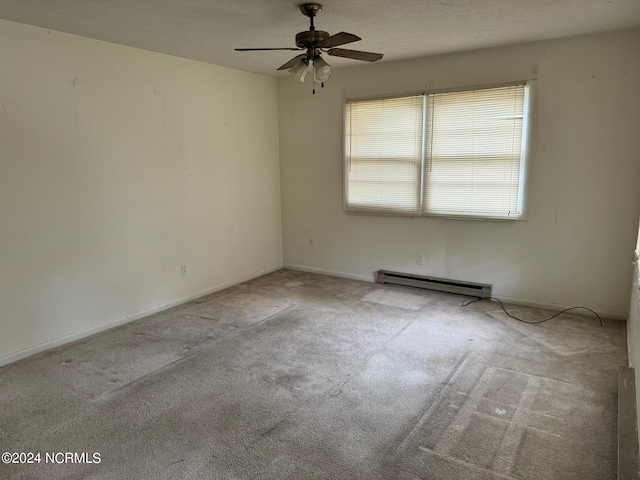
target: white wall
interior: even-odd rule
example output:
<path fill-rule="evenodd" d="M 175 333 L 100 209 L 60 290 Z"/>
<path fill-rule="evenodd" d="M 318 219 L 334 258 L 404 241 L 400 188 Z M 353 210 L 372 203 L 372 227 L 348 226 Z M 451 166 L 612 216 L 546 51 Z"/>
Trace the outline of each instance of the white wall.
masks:
<path fill-rule="evenodd" d="M 0 364 L 123 321 L 135 318 L 191 297 L 281 267 L 282 259 L 278 135 L 277 88 L 275 79 L 8 22 L 0 20 Z M 180 264 L 187 264 L 188 276 L 181 276 Z"/>
<path fill-rule="evenodd" d="M 301 85 L 291 78 L 278 79 L 284 258 L 285 266 L 369 279 L 378 268 L 493 284 L 495 295 L 525 303 L 552 306 L 584 305 L 615 317 L 625 317 L 629 307 L 630 260 L 635 240 L 634 228 L 640 209 L 640 31 L 637 29 L 388 63 L 372 64 L 336 70 L 324 89 L 312 96 L 310 84 Z M 506 82 L 537 78 L 530 171 L 528 220 L 516 223 L 418 218 L 413 219 L 346 215 L 342 210 L 343 98 L 361 97 Z M 416 266 L 416 253 L 424 255 L 424 266 Z"/>

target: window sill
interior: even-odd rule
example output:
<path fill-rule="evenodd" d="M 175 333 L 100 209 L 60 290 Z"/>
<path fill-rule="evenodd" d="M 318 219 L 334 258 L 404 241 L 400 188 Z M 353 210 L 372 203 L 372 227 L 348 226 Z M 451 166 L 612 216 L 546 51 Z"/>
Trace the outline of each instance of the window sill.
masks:
<path fill-rule="evenodd" d="M 433 213 L 423 214 L 417 214 L 393 212 L 374 211 L 376 212 L 343 209 L 344 213 L 350 215 L 373 216 L 388 217 L 421 218 L 429 218 L 449 220 L 479 221 L 502 222 L 510 222 L 527 221 L 527 216 L 524 214 L 518 216 L 508 217 L 486 216 L 461 215 L 447 214 L 437 214 Z"/>

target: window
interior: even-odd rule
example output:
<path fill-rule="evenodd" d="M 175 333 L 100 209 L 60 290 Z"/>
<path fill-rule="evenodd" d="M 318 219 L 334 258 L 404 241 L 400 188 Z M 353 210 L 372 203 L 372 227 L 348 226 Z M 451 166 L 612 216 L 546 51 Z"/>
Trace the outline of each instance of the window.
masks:
<path fill-rule="evenodd" d="M 346 103 L 345 128 L 345 211 L 355 213 L 402 215 L 436 215 L 452 217 L 510 219 L 521 219 L 524 215 L 524 194 L 528 106 L 530 97 L 528 85 L 520 84 L 503 87 L 382 99 L 350 100 Z"/>

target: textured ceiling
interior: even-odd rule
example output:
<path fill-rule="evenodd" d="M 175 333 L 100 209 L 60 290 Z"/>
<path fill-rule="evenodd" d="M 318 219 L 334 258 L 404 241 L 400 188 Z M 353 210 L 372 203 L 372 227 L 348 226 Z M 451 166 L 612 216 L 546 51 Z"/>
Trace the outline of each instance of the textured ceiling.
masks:
<path fill-rule="evenodd" d="M 262 74 L 277 75 L 276 68 L 298 53 L 287 51 L 259 52 L 235 52 L 235 47 L 295 47 L 295 33 L 308 29 L 308 20 L 297 8 L 301 1 L 279 0 L 264 1 L 252 0 L 0 0 L 0 18 L 97 39 Z M 364 39 L 345 48 L 384 53 L 384 61 L 547 39 L 640 25 L 640 0 L 324 0 L 322 11 L 315 21 L 317 28 L 333 34 L 342 31 L 353 33 Z M 330 57 L 330 63 L 335 67 L 353 65 L 361 62 Z"/>

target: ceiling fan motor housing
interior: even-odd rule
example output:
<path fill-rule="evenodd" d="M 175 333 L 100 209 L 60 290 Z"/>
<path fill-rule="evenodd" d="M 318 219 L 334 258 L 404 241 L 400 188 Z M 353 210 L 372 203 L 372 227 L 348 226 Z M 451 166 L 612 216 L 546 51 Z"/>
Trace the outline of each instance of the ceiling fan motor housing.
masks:
<path fill-rule="evenodd" d="M 300 48 L 311 49 L 318 48 L 319 44 L 330 36 L 328 32 L 316 30 L 310 30 L 308 31 L 301 32 L 296 35 L 296 45 Z"/>

